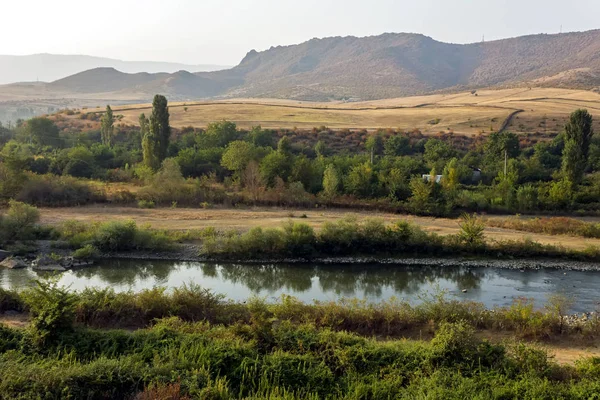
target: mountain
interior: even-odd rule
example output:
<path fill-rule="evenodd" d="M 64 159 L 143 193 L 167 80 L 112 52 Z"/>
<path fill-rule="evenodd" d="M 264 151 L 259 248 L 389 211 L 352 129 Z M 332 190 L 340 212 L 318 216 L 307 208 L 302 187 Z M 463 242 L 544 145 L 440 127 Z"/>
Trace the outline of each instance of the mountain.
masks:
<path fill-rule="evenodd" d="M 140 73 L 130 73 L 115 67 L 94 68 L 45 84 L 0 86 L 0 98 L 24 98 L 34 96 L 39 99 L 58 98 L 88 99 L 127 102 L 148 101 L 156 93 L 163 93 L 173 100 L 187 100 L 204 98 L 263 97 L 324 101 L 336 99 L 365 100 L 398 97 L 442 91 L 473 89 L 485 87 L 532 86 L 596 89 L 600 84 L 600 29 L 591 31 L 549 35 L 543 34 L 471 44 L 447 44 L 419 34 L 391 33 L 368 37 L 335 37 L 312 40 L 296 45 L 274 47 L 262 52 L 250 51 L 238 65 L 232 68 L 215 71 L 180 70 L 156 73 L 149 69 Z M 0 70 L 7 67 L 0 60 Z"/>
<path fill-rule="evenodd" d="M 5 84 L 19 82 L 31 82 L 35 81 L 50 82 L 87 70 L 102 67 L 110 67 L 126 73 L 135 73 L 142 72 L 155 73 L 162 72 L 171 73 L 181 70 L 188 70 L 193 72 L 204 71 L 212 71 L 229 68 L 228 66 L 210 65 L 193 65 L 163 62 L 127 61 L 106 58 L 81 55 L 69 55 L 37 54 L 24 56 L 0 55 L 0 84 Z"/>
<path fill-rule="evenodd" d="M 348 98 L 374 99 L 421 94 L 442 90 L 523 84 L 539 86 L 575 87 L 588 89 L 600 85 L 600 30 L 550 35 L 543 34 L 464 45 L 443 43 L 419 34 L 386 34 L 364 38 L 350 37 L 337 37 L 311 40 L 300 45 L 275 47 L 263 52 L 250 51 L 239 65 L 230 70 L 198 74 L 220 80 L 228 77 L 242 79 L 243 83 L 229 90 L 227 94 L 243 97 L 278 97 L 317 100 L 347 97 Z"/>

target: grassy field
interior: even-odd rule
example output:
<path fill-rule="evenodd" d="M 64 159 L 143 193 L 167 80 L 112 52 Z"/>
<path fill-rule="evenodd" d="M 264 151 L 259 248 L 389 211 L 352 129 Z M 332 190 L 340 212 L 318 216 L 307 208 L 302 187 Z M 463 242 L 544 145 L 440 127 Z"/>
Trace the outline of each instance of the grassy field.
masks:
<path fill-rule="evenodd" d="M 290 218 L 309 224 L 318 230 L 325 222 L 337 220 L 347 215 L 355 216 L 359 220 L 367 218 L 379 218 L 388 222 L 398 220 L 408 220 L 428 231 L 442 235 L 455 234 L 459 232 L 458 220 L 442 218 L 408 216 L 387 213 L 347 211 L 343 210 L 300 209 L 292 210 L 269 208 L 235 209 L 188 209 L 184 208 L 144 209 L 125 207 L 87 206 L 83 207 L 55 208 L 41 208 L 41 223 L 55 225 L 67 220 L 75 220 L 86 222 L 133 219 L 140 225 L 148 224 L 155 229 L 177 230 L 200 229 L 208 227 L 214 227 L 219 230 L 235 229 L 245 231 L 258 226 L 265 227 L 279 227 Z M 543 244 L 560 245 L 571 249 L 582 250 L 590 246 L 600 246 L 600 239 L 585 238 L 568 236 L 560 236 L 493 227 L 487 227 L 486 232 L 487 239 L 502 240 L 520 240 L 528 238 Z"/>
<path fill-rule="evenodd" d="M 406 130 L 420 129 L 425 135 L 451 131 L 462 134 L 474 135 L 500 129 L 510 116 L 518 112 L 508 123 L 508 129 L 517 133 L 529 133 L 554 134 L 561 130 L 569 114 L 577 108 L 586 108 L 593 114 L 600 111 L 600 95 L 591 91 L 544 88 L 516 88 L 512 89 L 477 91 L 476 95 L 466 92 L 455 94 L 441 94 L 352 103 L 317 103 L 263 99 L 241 99 L 205 102 L 170 103 L 171 125 L 178 128 L 186 126 L 203 127 L 212 122 L 224 119 L 233 121 L 243 128 L 259 125 L 265 128 L 294 128 L 309 129 L 323 125 L 332 128 L 366 129 L 391 128 Z M 120 123 L 136 125 L 140 113 L 150 114 L 150 104 L 143 105 L 114 106 L 115 113 L 124 115 Z M 596 129 L 600 131 L 600 119 L 598 119 Z M 87 111 L 101 111 L 101 109 L 91 109 Z"/>

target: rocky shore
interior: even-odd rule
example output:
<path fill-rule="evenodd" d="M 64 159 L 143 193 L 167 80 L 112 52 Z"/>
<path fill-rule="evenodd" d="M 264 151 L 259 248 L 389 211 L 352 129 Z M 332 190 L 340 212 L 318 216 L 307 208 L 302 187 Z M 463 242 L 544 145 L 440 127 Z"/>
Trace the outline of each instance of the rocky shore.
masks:
<path fill-rule="evenodd" d="M 158 252 L 134 251 L 97 254 L 93 260 L 75 260 L 70 255 L 70 251 L 52 247 L 48 241 L 38 243 L 37 251 L 26 256 L 16 257 L 9 252 L 0 249 L 0 267 L 11 268 L 10 264 L 18 267 L 29 266 L 38 270 L 51 270 L 58 271 L 84 267 L 92 265 L 94 260 L 98 261 L 109 259 L 148 260 L 156 260 L 190 262 L 220 262 L 254 264 L 262 264 L 266 263 L 275 264 L 370 264 L 404 266 L 414 266 L 418 265 L 440 267 L 466 267 L 470 268 L 483 267 L 519 270 L 537 270 L 545 268 L 578 271 L 600 271 L 600 262 L 577 261 L 564 259 L 517 259 L 506 256 L 495 258 L 467 257 L 463 256 L 435 257 L 422 256 L 394 257 L 342 257 L 288 258 L 238 259 L 225 257 L 208 257 L 201 255 L 200 246 L 193 244 L 179 244 L 171 251 Z"/>

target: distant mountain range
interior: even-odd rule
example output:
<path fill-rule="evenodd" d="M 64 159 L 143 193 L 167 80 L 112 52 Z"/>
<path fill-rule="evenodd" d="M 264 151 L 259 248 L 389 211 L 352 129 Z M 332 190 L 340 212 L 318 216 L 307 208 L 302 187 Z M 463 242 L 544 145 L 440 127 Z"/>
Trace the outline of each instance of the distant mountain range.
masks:
<path fill-rule="evenodd" d="M 5 84 L 19 82 L 51 82 L 83 71 L 100 67 L 110 67 L 126 73 L 136 73 L 140 72 L 157 73 L 161 72 L 172 73 L 181 70 L 188 70 L 193 72 L 212 71 L 230 68 L 230 66 L 208 65 L 193 65 L 167 62 L 125 61 L 107 58 L 78 55 L 35 54 L 23 56 L 0 55 L 0 84 Z"/>
<path fill-rule="evenodd" d="M 173 64 L 155 63 L 126 63 L 87 70 L 46 84 L 9 85 L 0 88 L 0 101 L 13 98 L 71 98 L 102 99 L 124 102 L 147 101 L 156 93 L 163 93 L 173 100 L 186 100 L 219 97 L 266 97 L 321 101 L 346 99 L 351 100 L 365 100 L 398 97 L 432 92 L 521 85 L 591 89 L 600 87 L 600 30 L 548 35 L 544 34 L 463 45 L 443 43 L 419 34 L 391 33 L 368 37 L 336 37 L 312 40 L 297 45 L 273 47 L 264 52 L 250 51 L 238 66 L 216 71 L 201 71 L 202 66 L 185 66 L 181 68 Z M 9 70 L 34 71 L 44 57 L 55 57 L 41 55 L 23 59 L 22 67 L 11 66 Z M 5 81 L 12 79 L 5 76 L 6 63 L 0 56 L 0 80 Z M 69 68 L 88 63 L 92 58 L 81 57 L 81 63 L 71 62 Z M 48 67 L 48 74 L 59 74 L 57 67 Z M 126 73 L 144 67 L 144 73 Z M 166 71 L 167 65 L 182 70 Z M 167 72 L 153 73 L 163 69 Z"/>

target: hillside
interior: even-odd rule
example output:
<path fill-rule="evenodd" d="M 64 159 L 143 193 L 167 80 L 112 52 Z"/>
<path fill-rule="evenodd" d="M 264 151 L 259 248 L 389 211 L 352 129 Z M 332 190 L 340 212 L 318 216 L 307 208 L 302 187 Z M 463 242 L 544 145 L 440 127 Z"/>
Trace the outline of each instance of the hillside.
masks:
<path fill-rule="evenodd" d="M 502 128 L 506 124 L 506 128 L 515 133 L 526 135 L 530 134 L 553 135 L 562 131 L 570 113 L 577 108 L 587 108 L 595 117 L 594 129 L 600 132 L 600 94 L 582 90 L 542 88 L 515 88 L 496 90 L 478 90 L 475 96 L 470 91 L 451 94 L 439 94 L 360 102 L 331 102 L 325 103 L 270 99 L 235 99 L 214 101 L 170 102 L 171 125 L 177 128 L 189 126 L 204 127 L 209 123 L 225 119 L 235 122 L 239 127 L 247 129 L 259 125 L 265 128 L 296 128 L 310 130 L 314 127 L 326 126 L 332 129 L 365 129 L 373 131 L 379 128 L 392 128 L 410 132 L 416 128 L 426 135 L 452 132 L 469 136 L 475 136 Z M 124 116 L 121 122 L 127 125 L 137 125 L 139 113 L 150 114 L 151 104 L 113 106 L 114 112 Z M 85 130 L 90 122 L 77 115 L 65 116 L 61 114 L 60 124 L 75 130 Z M 103 112 L 103 108 L 85 110 L 89 112 Z M 98 129 L 99 125 L 92 125 L 91 129 Z"/>
<path fill-rule="evenodd" d="M 126 73 L 137 73 L 141 72 L 156 73 L 162 72 L 171 73 L 181 70 L 188 70 L 193 72 L 206 71 L 213 71 L 228 68 L 227 66 L 213 65 L 193 65 L 177 63 L 144 61 L 125 61 L 107 58 L 82 55 L 37 54 L 24 56 L 0 55 L 0 84 L 6 84 L 20 82 L 32 82 L 36 81 L 47 82 L 55 81 L 80 72 L 96 68 L 114 68 Z"/>
<path fill-rule="evenodd" d="M 128 73 L 113 67 L 94 68 L 50 83 L 0 85 L 0 121 L 16 120 L 47 112 L 58 108 L 92 106 L 109 103 L 115 105 L 142 103 L 150 100 L 157 93 L 166 94 L 171 101 L 190 101 L 202 99 L 265 98 L 317 101 L 366 101 L 436 93 L 453 93 L 483 88 L 537 87 L 598 90 L 600 83 L 600 30 L 549 35 L 542 34 L 466 45 L 443 43 L 419 34 L 391 33 L 368 37 L 336 37 L 312 40 L 297 45 L 273 47 L 263 52 L 252 51 L 234 68 L 210 72 L 185 71 L 153 73 Z M 5 65 L 0 62 L 0 78 Z"/>
<path fill-rule="evenodd" d="M 466 45 L 446 44 L 422 35 L 412 34 L 390 34 L 361 38 L 354 37 L 314 39 L 299 45 L 272 48 L 262 53 L 251 51 L 238 66 L 231 70 L 200 74 L 215 79 L 236 75 L 244 76 L 244 84 L 230 90 L 229 94 L 239 97 L 268 97 L 319 100 L 355 98 L 364 100 L 397 97 L 434 92 L 439 90 L 475 88 L 523 84 L 537 86 L 593 89 L 600 84 L 600 30 L 586 32 L 555 35 L 537 35 Z"/>

